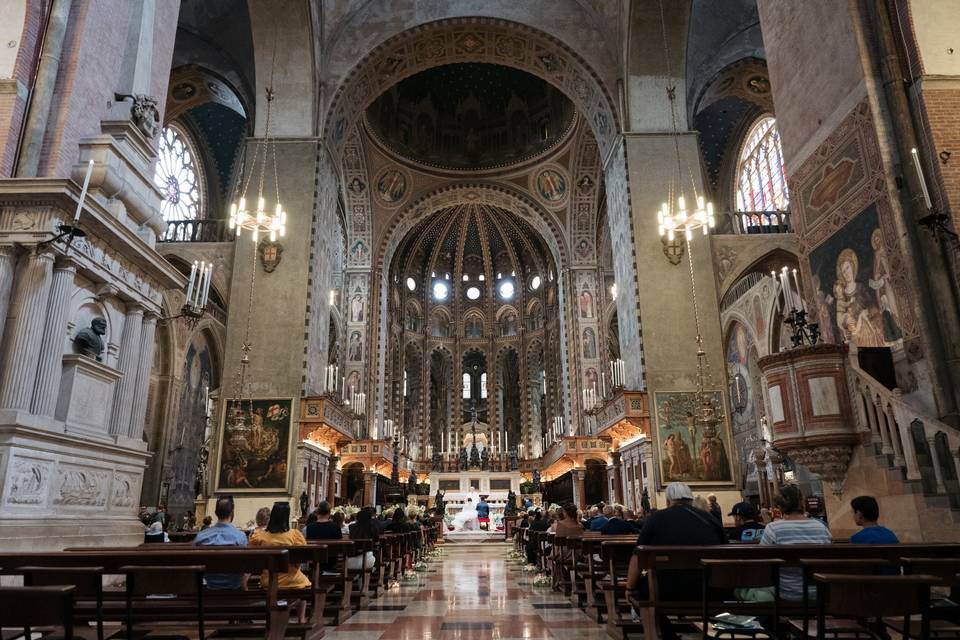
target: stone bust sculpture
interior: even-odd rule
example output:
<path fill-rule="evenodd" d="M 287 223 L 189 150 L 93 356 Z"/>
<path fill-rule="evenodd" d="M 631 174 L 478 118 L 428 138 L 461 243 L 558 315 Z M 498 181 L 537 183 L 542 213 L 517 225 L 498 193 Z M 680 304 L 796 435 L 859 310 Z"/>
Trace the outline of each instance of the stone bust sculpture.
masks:
<path fill-rule="evenodd" d="M 76 352 L 82 355 L 101 361 L 101 357 L 104 347 L 102 336 L 105 335 L 107 326 L 106 321 L 103 317 L 96 317 L 91 322 L 89 327 L 78 330 L 75 335 L 73 341 Z"/>

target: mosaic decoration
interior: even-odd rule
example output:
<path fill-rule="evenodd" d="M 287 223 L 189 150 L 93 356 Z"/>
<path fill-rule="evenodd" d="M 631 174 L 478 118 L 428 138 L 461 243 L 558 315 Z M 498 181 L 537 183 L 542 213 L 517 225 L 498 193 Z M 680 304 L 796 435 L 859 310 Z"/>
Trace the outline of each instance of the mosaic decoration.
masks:
<path fill-rule="evenodd" d="M 386 206 L 397 206 L 403 201 L 407 193 L 408 185 L 408 180 L 404 173 L 395 168 L 391 168 L 385 170 L 379 174 L 375 182 L 376 188 L 376 193 L 379 201 Z"/>

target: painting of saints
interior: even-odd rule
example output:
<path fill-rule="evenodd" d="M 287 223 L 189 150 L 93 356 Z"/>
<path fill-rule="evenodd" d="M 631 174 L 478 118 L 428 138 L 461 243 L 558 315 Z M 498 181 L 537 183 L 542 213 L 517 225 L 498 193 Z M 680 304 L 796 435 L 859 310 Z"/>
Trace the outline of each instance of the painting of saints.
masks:
<path fill-rule="evenodd" d="M 853 249 L 847 248 L 839 253 L 836 264 L 836 281 L 833 288 L 833 296 L 836 302 L 836 320 L 841 332 L 847 341 L 862 347 L 884 346 L 883 336 L 877 321 L 879 315 L 878 308 L 872 305 L 870 298 L 857 278 L 859 269 L 859 258 Z"/>
<path fill-rule="evenodd" d="M 595 369 L 591 368 L 587 370 L 585 377 L 586 381 L 586 388 L 598 391 L 597 384 L 597 373 Z"/>
<path fill-rule="evenodd" d="M 812 279 L 814 302 L 814 311 L 821 334 L 821 338 L 822 342 L 832 344 L 836 343 L 834 331 L 834 323 L 830 316 L 830 305 L 833 299 L 830 295 L 823 292 L 820 279 L 818 275 L 814 275 Z"/>
<path fill-rule="evenodd" d="M 552 169 L 547 169 L 538 176 L 536 182 L 538 192 L 545 201 L 550 202 L 559 202 L 565 197 L 566 191 L 566 185 L 565 180 L 561 174 L 557 171 Z"/>
<path fill-rule="evenodd" d="M 362 361 L 362 345 L 360 332 L 356 331 L 351 334 L 349 342 L 348 351 L 350 361 Z"/>
<path fill-rule="evenodd" d="M 765 317 L 763 311 L 763 306 L 759 295 L 754 298 L 752 303 L 753 307 L 753 314 L 754 326 L 758 339 L 762 341 L 765 330 Z"/>
<path fill-rule="evenodd" d="M 583 331 L 583 357 L 586 359 L 592 359 L 596 358 L 596 340 L 594 331 L 589 328 Z"/>
<path fill-rule="evenodd" d="M 876 293 L 877 300 L 881 313 L 881 321 L 883 336 L 886 343 L 891 343 L 901 339 L 903 334 L 899 326 L 896 300 L 890 280 L 891 276 L 891 271 L 887 254 L 883 244 L 881 231 L 878 227 L 872 232 L 870 242 L 874 251 L 873 274 L 868 284 Z"/>
<path fill-rule="evenodd" d="M 594 313 L 593 298 L 591 293 L 585 289 L 580 296 L 579 305 L 581 318 L 594 318 Z"/>
<path fill-rule="evenodd" d="M 352 298 L 350 307 L 351 321 L 354 322 L 364 322 L 364 305 L 362 296 L 356 295 Z"/>

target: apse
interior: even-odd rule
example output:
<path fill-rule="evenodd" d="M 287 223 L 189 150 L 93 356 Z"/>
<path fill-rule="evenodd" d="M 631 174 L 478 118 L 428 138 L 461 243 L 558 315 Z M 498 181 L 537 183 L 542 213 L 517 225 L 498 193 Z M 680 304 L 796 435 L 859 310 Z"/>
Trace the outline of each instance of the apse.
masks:
<path fill-rule="evenodd" d="M 401 383 L 389 383 L 385 387 L 403 395 L 386 403 L 387 407 L 403 407 L 388 419 L 403 422 L 403 432 L 421 460 L 435 453 L 450 453 L 476 430 L 477 440 L 496 450 L 516 449 L 523 458 L 541 452 L 543 433 L 552 416 L 563 415 L 559 377 L 546 372 L 561 370 L 560 349 L 544 349 L 544 345 L 561 344 L 557 271 L 548 243 L 518 213 L 487 204 L 457 204 L 430 214 L 402 239 L 390 266 L 391 296 L 399 300 L 388 352 L 400 356 L 404 361 L 389 368 L 388 375 L 403 375 Z"/>

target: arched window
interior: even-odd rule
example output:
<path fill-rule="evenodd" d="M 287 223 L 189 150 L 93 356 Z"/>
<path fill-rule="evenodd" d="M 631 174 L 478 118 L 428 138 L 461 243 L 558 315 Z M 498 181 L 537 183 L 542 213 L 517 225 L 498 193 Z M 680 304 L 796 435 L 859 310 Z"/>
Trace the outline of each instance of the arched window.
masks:
<path fill-rule="evenodd" d="M 463 373 L 462 378 L 462 399 L 469 399 L 471 396 L 471 375 L 468 373 Z"/>
<path fill-rule="evenodd" d="M 736 207 L 738 212 L 784 211 L 788 208 L 789 197 L 780 139 L 774 116 L 764 116 L 755 123 L 747 135 L 738 160 Z"/>
<path fill-rule="evenodd" d="M 172 123 L 163 129 L 160 139 L 154 182 L 162 194 L 161 213 L 165 221 L 170 222 L 196 220 L 204 217 L 203 186 L 203 177 L 195 147 L 186 131 Z M 170 225 L 165 240 L 189 240 L 192 230 L 182 225 Z M 169 237 L 172 233 L 177 237 Z"/>

